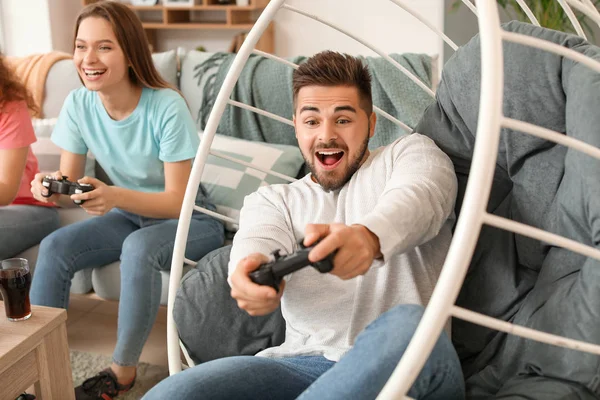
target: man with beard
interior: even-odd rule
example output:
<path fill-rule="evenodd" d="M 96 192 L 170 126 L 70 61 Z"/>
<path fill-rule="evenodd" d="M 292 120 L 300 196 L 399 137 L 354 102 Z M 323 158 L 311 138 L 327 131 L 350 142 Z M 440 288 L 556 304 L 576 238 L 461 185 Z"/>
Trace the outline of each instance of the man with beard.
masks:
<path fill-rule="evenodd" d="M 299 146 L 312 172 L 294 184 L 263 187 L 246 198 L 240 217 L 240 227 L 234 239 L 229 267 L 231 293 L 239 306 L 251 315 L 266 315 L 280 307 L 286 323 L 286 337 L 282 345 L 264 350 L 255 356 L 230 357 L 202 364 L 167 379 L 148 394 L 148 398 L 223 399 L 347 399 L 374 399 L 390 376 L 410 341 L 437 280 L 450 243 L 457 184 L 452 162 L 430 139 L 417 133 L 402 137 L 388 146 L 369 152 L 368 143 L 375 130 L 376 116 L 373 112 L 370 74 L 359 58 L 326 51 L 313 56 L 298 68 L 293 77 L 294 123 Z M 459 359 L 445 332 L 437 342 L 426 364 L 407 395 L 419 399 L 464 399 L 464 386 Z M 285 253 L 295 252 L 301 239 L 306 246 L 317 244 L 309 255 L 310 262 L 319 261 L 335 251 L 332 273 L 322 274 L 312 268 L 303 268 L 286 277 L 278 290 L 251 282 L 248 274 L 270 259 L 267 255 L 278 249 Z"/>

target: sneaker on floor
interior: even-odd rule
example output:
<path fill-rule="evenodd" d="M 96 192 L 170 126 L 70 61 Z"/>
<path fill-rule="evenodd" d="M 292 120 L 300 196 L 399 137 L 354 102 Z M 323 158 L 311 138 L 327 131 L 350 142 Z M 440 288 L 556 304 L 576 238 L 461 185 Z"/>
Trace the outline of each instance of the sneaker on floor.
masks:
<path fill-rule="evenodd" d="M 35 400 L 36 398 L 36 396 L 32 394 L 22 393 L 18 398 L 17 396 L 16 400 Z"/>
<path fill-rule="evenodd" d="M 75 388 L 75 394 L 76 400 L 111 400 L 117 396 L 130 390 L 133 386 L 135 382 L 135 377 L 128 385 L 122 385 L 118 383 L 117 378 L 109 367 L 98 374 L 85 380 L 81 385 Z"/>

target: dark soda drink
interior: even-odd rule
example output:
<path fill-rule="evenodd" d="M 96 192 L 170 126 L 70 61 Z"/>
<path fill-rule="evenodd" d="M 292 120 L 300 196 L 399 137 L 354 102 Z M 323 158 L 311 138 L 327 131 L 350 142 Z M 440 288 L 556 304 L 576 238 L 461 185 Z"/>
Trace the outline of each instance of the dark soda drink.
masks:
<path fill-rule="evenodd" d="M 4 265 L 0 270 L 0 291 L 4 304 L 7 318 L 12 321 L 18 321 L 28 319 L 31 314 L 31 310 L 29 294 L 32 278 L 28 266 L 12 268 L 9 266 Z"/>

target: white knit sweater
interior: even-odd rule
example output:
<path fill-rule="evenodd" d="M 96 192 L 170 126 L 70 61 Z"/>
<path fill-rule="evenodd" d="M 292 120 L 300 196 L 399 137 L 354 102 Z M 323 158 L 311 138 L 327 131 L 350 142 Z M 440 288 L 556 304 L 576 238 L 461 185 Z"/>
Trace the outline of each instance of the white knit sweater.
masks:
<path fill-rule="evenodd" d="M 229 268 L 230 276 L 240 260 L 251 253 L 259 252 L 269 256 L 273 250 L 281 249 L 283 254 L 295 251 L 299 240 L 303 238 L 306 225 L 310 223 L 325 223 L 362 224 L 379 237 L 383 260 L 375 260 L 366 275 L 344 281 L 331 274 L 322 274 L 310 267 L 304 268 L 286 277 L 286 285 L 281 305 L 282 314 L 286 321 L 286 336 L 283 345 L 262 351 L 259 355 L 273 357 L 303 355 L 320 355 L 337 362 L 352 346 L 358 334 L 382 313 L 400 303 L 427 304 L 443 264 L 451 239 L 451 229 L 454 219 L 453 209 L 457 190 L 456 176 L 451 161 L 429 138 L 416 133 L 402 138 L 387 146 L 374 150 L 346 185 L 337 191 L 326 192 L 308 176 L 291 184 L 265 187 L 246 197 L 240 217 L 240 228 L 234 239 Z"/>

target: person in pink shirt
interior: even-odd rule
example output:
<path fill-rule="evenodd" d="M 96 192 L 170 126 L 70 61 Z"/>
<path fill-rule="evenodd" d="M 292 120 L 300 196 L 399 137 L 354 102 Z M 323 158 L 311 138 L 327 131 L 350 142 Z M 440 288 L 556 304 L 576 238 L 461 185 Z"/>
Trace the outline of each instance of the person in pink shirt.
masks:
<path fill-rule="evenodd" d="M 0 260 L 13 257 L 30 247 L 36 245 L 47 235 L 59 227 L 59 218 L 55 207 L 36 201 L 30 190 L 30 183 L 39 171 L 37 159 L 29 147 L 36 140 L 29 112 L 36 107 L 29 93 L 5 64 L 3 57 L 0 53 Z"/>

